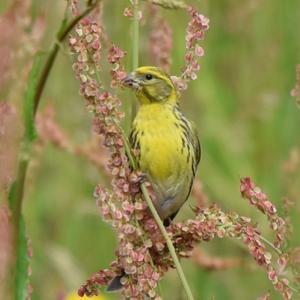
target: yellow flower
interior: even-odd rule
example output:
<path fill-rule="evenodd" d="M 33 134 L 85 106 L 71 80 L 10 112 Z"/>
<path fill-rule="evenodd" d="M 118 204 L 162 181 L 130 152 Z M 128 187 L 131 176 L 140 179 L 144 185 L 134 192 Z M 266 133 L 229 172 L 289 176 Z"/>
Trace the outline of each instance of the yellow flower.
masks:
<path fill-rule="evenodd" d="M 104 298 L 106 297 L 100 295 L 98 296 L 87 297 L 87 296 L 82 297 L 78 296 L 77 292 L 73 292 L 73 293 L 68 294 L 65 299 L 66 300 L 107 300 L 107 298 Z"/>

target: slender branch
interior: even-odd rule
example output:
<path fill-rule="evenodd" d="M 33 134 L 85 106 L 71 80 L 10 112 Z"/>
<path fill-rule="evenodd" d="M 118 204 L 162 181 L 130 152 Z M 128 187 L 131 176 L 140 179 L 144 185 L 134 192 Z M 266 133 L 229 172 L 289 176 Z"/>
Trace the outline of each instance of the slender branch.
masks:
<path fill-rule="evenodd" d="M 37 88 L 35 95 L 34 102 L 34 114 L 35 116 L 40 101 L 43 90 L 49 75 L 51 69 L 56 58 L 57 54 L 59 50 L 59 43 L 61 43 L 70 32 L 80 20 L 86 16 L 96 7 L 99 2 L 99 0 L 94 1 L 96 2 L 90 4 L 81 14 L 76 17 L 75 17 L 66 27 L 64 23 L 65 19 L 63 21 L 57 34 L 57 42 L 54 43 L 51 50 L 43 69 L 38 83 Z"/>
<path fill-rule="evenodd" d="M 10 205 L 10 207 L 12 212 L 14 231 L 15 242 L 17 241 L 19 233 L 19 224 L 21 216 L 22 206 L 22 202 L 24 191 L 24 185 L 28 167 L 29 159 L 26 155 L 25 155 L 20 154 L 21 158 L 20 158 L 17 171 L 16 184 L 12 186 L 10 193 L 12 193 L 13 201 Z M 23 151 L 22 149 L 21 152 Z"/>
<path fill-rule="evenodd" d="M 16 184 L 14 194 L 13 196 L 14 198 L 12 209 L 14 219 L 14 223 L 18 228 L 19 220 L 22 208 L 22 202 L 25 182 L 28 165 L 30 159 L 29 154 L 25 150 L 25 154 L 21 156 L 18 168 Z M 38 83 L 37 88 L 34 99 L 34 116 L 35 116 L 41 97 L 43 91 L 48 77 L 51 70 L 59 49 L 58 43 L 55 43 L 52 48 L 52 49 L 42 70 Z M 58 41 L 62 42 L 67 35 L 77 23 L 94 9 L 99 1 L 97 0 L 93 5 L 89 7 L 81 14 L 75 18 L 66 26 L 64 25 L 65 20 L 63 20 L 57 35 Z M 29 145 L 24 145 L 25 148 L 29 147 Z M 26 143 L 25 139 L 23 142 Z"/>
<path fill-rule="evenodd" d="M 139 0 L 132 0 L 133 2 L 133 33 L 132 56 L 132 70 L 134 70 L 138 68 L 139 62 Z M 136 113 L 136 102 L 132 101 L 131 117 L 131 121 L 133 121 L 135 117 Z"/>
<path fill-rule="evenodd" d="M 139 0 L 134 0 L 133 9 L 134 7 L 133 14 L 133 54 L 132 65 L 133 69 L 136 69 L 138 67 L 139 61 Z"/>
<path fill-rule="evenodd" d="M 179 277 L 185 290 L 187 297 L 189 300 L 193 300 L 194 298 L 184 274 L 182 267 L 177 256 L 176 251 L 170 238 L 152 202 L 148 193 L 147 189 L 144 184 L 141 184 L 141 190 L 146 201 L 156 222 L 158 225 L 160 230 L 166 241 L 169 250 L 173 260 Z"/>
<path fill-rule="evenodd" d="M 284 253 L 271 242 L 267 239 L 260 235 L 259 238 L 272 248 L 279 256 L 280 256 Z M 298 290 L 294 287 L 289 284 L 286 285 L 292 290 L 292 291 L 298 293 L 299 295 L 299 290 Z"/>
<path fill-rule="evenodd" d="M 13 184 L 11 188 L 10 195 L 12 199 L 10 203 L 10 207 L 12 212 L 12 218 L 14 230 L 14 242 L 16 245 L 15 250 L 18 246 L 19 227 L 22 211 L 22 207 L 24 192 L 26 176 L 30 159 L 30 154 L 31 142 L 27 140 L 27 136 L 24 136 L 21 145 L 20 156 L 17 170 L 17 174 L 15 184 Z M 35 117 L 41 97 L 43 91 L 50 72 L 56 57 L 59 50 L 59 46 L 57 41 L 52 47 L 44 66 L 41 72 L 38 82 L 34 97 L 33 116 Z M 91 12 L 95 8 L 99 1 L 100 0 L 95 0 L 92 4 L 85 9 L 82 14 L 81 14 L 72 20 L 67 25 L 65 17 L 63 20 L 57 34 L 57 38 L 58 42 L 62 42 L 75 25 L 83 18 Z M 16 264 L 13 267 L 13 276 L 16 276 L 15 272 Z"/>
<path fill-rule="evenodd" d="M 192 293 L 185 276 L 181 265 L 177 256 L 176 251 L 172 242 L 159 216 L 156 209 L 153 204 L 146 187 L 144 183 L 141 184 L 141 189 L 142 193 L 159 228 L 163 236 L 166 241 L 170 254 L 174 262 L 176 270 L 181 281 L 187 296 L 187 299 L 192 300 L 194 300 Z M 125 137 L 123 132 L 125 148 L 125 150 L 127 155 L 129 159 L 129 161 L 133 169 L 137 169 L 137 165 L 135 160 L 132 154 L 128 141 Z"/>
<path fill-rule="evenodd" d="M 271 242 L 267 239 L 262 236 L 259 236 L 259 238 L 272 248 L 279 256 L 280 256 L 284 253 Z M 289 284 L 286 284 L 292 291 L 298 294 L 299 294 L 299 290 L 298 290 L 294 287 Z"/>
<path fill-rule="evenodd" d="M 271 242 L 262 236 L 260 234 L 259 238 L 262 240 L 272 248 L 279 256 L 282 255 L 282 251 L 278 248 Z"/>

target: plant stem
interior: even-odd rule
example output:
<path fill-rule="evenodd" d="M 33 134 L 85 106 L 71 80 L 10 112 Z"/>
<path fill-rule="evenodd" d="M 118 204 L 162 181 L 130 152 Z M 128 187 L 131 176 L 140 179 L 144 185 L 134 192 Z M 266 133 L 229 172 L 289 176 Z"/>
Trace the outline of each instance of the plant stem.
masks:
<path fill-rule="evenodd" d="M 171 240 L 169 237 L 167 232 L 156 210 L 148 193 L 147 189 L 144 184 L 141 184 L 141 190 L 146 201 L 155 220 L 158 225 L 161 232 L 165 239 L 169 250 L 175 265 L 176 270 L 184 288 L 188 299 L 193 300 L 194 299 L 191 291 L 185 276 L 183 270 L 176 253 L 175 249 Z"/>
<path fill-rule="evenodd" d="M 139 0 L 132 0 L 133 2 L 133 35 L 132 54 L 132 70 L 134 70 L 138 68 L 139 64 Z M 135 117 L 136 113 L 136 102 L 132 101 L 131 117 L 131 121 L 133 121 Z"/>
<path fill-rule="evenodd" d="M 29 153 L 26 153 L 26 158 L 21 156 L 18 167 L 16 183 L 12 211 L 14 220 L 14 224 L 18 227 L 20 217 L 22 209 L 22 202 L 27 169 L 29 160 Z M 59 49 L 58 43 L 55 43 L 52 48 L 49 54 L 45 64 L 42 70 L 38 83 L 37 88 L 34 99 L 34 116 L 36 115 L 37 109 L 40 102 L 41 96 L 45 86 L 48 77 L 51 70 Z M 67 35 L 77 23 L 94 9 L 99 1 L 95 1 L 94 4 L 86 8 L 84 12 L 75 18 L 66 26 L 63 21 L 58 32 L 57 37 L 58 41 L 62 42 Z M 23 143 L 28 143 L 24 138 Z"/>
<path fill-rule="evenodd" d="M 268 240 L 262 236 L 260 234 L 259 238 L 262 240 L 272 248 L 279 256 L 282 255 L 282 251 L 278 248 L 272 243 Z"/>
<path fill-rule="evenodd" d="M 141 190 L 144 197 L 148 206 L 149 206 L 151 212 L 163 236 L 166 241 L 170 254 L 174 262 L 176 270 L 181 281 L 187 296 L 187 300 L 194 300 L 192 293 L 185 276 L 181 265 L 177 256 L 176 251 L 172 242 L 159 216 L 156 209 L 153 204 L 146 187 L 144 183 L 142 183 L 141 186 Z M 127 155 L 129 159 L 129 161 L 133 169 L 137 169 L 137 165 L 130 148 L 128 140 L 126 139 L 123 131 L 122 131 L 124 139 L 125 150 Z"/>
<path fill-rule="evenodd" d="M 44 67 L 41 73 L 36 92 L 34 100 L 34 114 L 35 116 L 40 101 L 43 90 L 49 75 L 51 69 L 56 58 L 57 54 L 59 50 L 59 43 L 63 42 L 63 41 L 68 34 L 75 26 L 79 21 L 90 13 L 97 5 L 99 1 L 100 0 L 96 0 L 94 3 L 89 5 L 81 14 L 76 17 L 75 17 L 66 27 L 64 23 L 64 19 L 57 34 L 57 40 L 53 45 Z"/>
<path fill-rule="evenodd" d="M 21 153 L 21 157 L 19 161 L 17 172 L 16 184 L 14 187 L 13 194 L 14 200 L 10 207 L 12 212 L 13 221 L 14 229 L 14 233 L 15 241 L 17 240 L 19 229 L 19 223 L 21 215 L 22 207 L 22 202 L 24 191 L 24 185 L 27 171 L 28 167 L 29 160 L 28 158 L 24 158 L 22 154 Z"/>
<path fill-rule="evenodd" d="M 139 60 L 139 0 L 134 0 L 133 18 L 133 52 L 132 65 L 133 69 L 134 69 L 138 68 Z"/>
<path fill-rule="evenodd" d="M 24 192 L 26 176 L 30 159 L 30 154 L 31 142 L 26 139 L 28 138 L 24 135 L 21 143 L 20 156 L 17 170 L 17 174 L 15 182 L 10 191 L 12 199 L 10 203 L 10 207 L 12 212 L 12 219 L 14 230 L 14 239 L 15 247 L 17 250 L 18 246 L 19 227 L 22 211 L 22 207 Z M 59 46 L 57 42 L 55 42 L 50 52 L 43 68 L 40 75 L 34 97 L 33 116 L 35 117 L 46 82 L 56 57 L 59 50 Z M 79 15 L 72 20 L 67 24 L 65 17 L 61 24 L 57 34 L 57 38 L 58 42 L 62 42 L 75 25 L 83 18 L 91 12 L 95 8 L 99 1 L 100 0 L 96 0 L 89 6 Z M 15 276 L 15 270 L 16 266 L 13 266 L 13 273 Z"/>
<path fill-rule="evenodd" d="M 260 235 L 259 238 L 272 248 L 280 257 L 283 254 L 281 250 L 278 248 L 271 242 L 267 239 Z M 289 284 L 286 284 L 293 292 L 298 293 L 300 292 L 294 287 Z"/>

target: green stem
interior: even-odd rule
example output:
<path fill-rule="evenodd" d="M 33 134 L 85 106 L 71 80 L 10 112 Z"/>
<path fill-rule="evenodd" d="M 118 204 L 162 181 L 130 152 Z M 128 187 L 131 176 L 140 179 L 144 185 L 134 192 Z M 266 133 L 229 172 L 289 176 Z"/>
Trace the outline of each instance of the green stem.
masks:
<path fill-rule="evenodd" d="M 16 245 L 15 250 L 18 246 L 19 227 L 22 211 L 22 207 L 24 192 L 26 176 L 30 159 L 30 154 L 31 142 L 27 140 L 26 134 L 23 138 L 21 146 L 19 163 L 18 164 L 16 180 L 10 191 L 12 199 L 10 203 L 10 207 L 12 212 L 12 218 L 14 230 L 14 242 Z M 52 47 L 44 66 L 41 72 L 38 82 L 34 97 L 33 116 L 35 117 L 40 101 L 42 93 L 56 57 L 59 50 L 59 46 L 57 41 Z M 89 6 L 81 14 L 69 22 L 71 23 L 66 23 L 66 17 L 62 22 L 57 34 L 57 38 L 58 42 L 62 42 L 75 25 L 83 18 L 91 12 L 95 8 L 99 1 L 100 0 L 96 0 Z M 13 270 L 14 274 L 15 276 L 15 270 Z M 16 269 L 16 266 L 12 267 Z"/>
<path fill-rule="evenodd" d="M 100 0 L 96 0 L 96 1 L 85 9 L 81 14 L 76 17 L 66 26 L 65 23 L 65 19 L 64 19 L 56 36 L 57 36 L 57 42 L 54 43 L 48 57 L 41 74 L 37 87 L 34 100 L 34 113 L 35 115 L 41 98 L 41 96 L 43 91 L 50 72 L 59 50 L 59 43 L 63 42 L 65 38 L 75 26 L 78 22 L 90 13 L 97 5 L 99 1 Z"/>
<path fill-rule="evenodd" d="M 134 69 L 138 68 L 139 60 L 139 0 L 134 0 L 133 21 L 133 54 L 132 65 L 133 69 Z"/>
<path fill-rule="evenodd" d="M 158 225 L 161 232 L 165 239 L 170 253 L 173 260 L 179 277 L 181 281 L 187 296 L 188 300 L 192 300 L 194 299 L 191 291 L 185 276 L 181 265 L 177 256 L 176 251 L 172 242 L 156 210 L 148 193 L 146 186 L 143 184 L 141 184 L 141 190 L 146 201 L 156 222 Z"/>
<path fill-rule="evenodd" d="M 16 228 L 18 228 L 19 220 L 21 214 L 22 208 L 22 203 L 24 187 L 28 165 L 30 158 L 27 156 L 25 160 L 21 155 L 18 168 L 17 175 L 15 190 L 13 197 L 13 203 L 12 210 L 14 221 Z M 59 44 L 55 43 L 52 48 L 49 54 L 45 64 L 42 70 L 37 86 L 37 88 L 34 99 L 34 116 L 36 115 L 37 109 L 40 102 L 41 96 L 45 86 L 48 77 L 51 70 L 56 57 L 59 50 Z M 62 42 L 67 35 L 77 23 L 94 9 L 99 1 L 95 1 L 93 5 L 89 7 L 81 14 L 75 18 L 66 26 L 64 19 L 57 34 L 57 38 L 59 42 Z M 28 142 L 25 137 L 23 141 L 25 148 L 29 147 Z"/>
<path fill-rule="evenodd" d="M 265 242 L 268 245 L 280 256 L 283 254 L 281 250 L 278 248 L 271 242 L 267 239 L 262 236 L 259 236 L 261 240 Z M 288 284 L 286 285 L 294 292 L 299 294 L 299 290 L 298 290 L 294 287 Z"/>
<path fill-rule="evenodd" d="M 14 198 L 12 203 L 10 204 L 13 218 L 14 231 L 15 241 L 17 240 L 19 228 L 19 223 L 21 215 L 22 207 L 22 202 L 24 191 L 24 184 L 28 167 L 29 159 L 24 159 L 22 153 L 21 156 L 18 167 L 17 172 L 16 184 L 13 186 L 13 190 L 11 192 Z"/>
<path fill-rule="evenodd" d="M 133 2 L 133 32 L 132 57 L 132 70 L 134 70 L 138 68 L 139 64 L 139 0 L 132 0 Z M 136 108 L 136 102 L 132 100 L 131 120 L 132 121 L 134 120 L 136 113 L 137 109 Z"/>
<path fill-rule="evenodd" d="M 176 270 L 181 281 L 187 296 L 187 299 L 192 300 L 194 300 L 192 293 L 185 276 L 181 265 L 177 256 L 176 251 L 172 242 L 164 226 L 150 197 L 146 187 L 144 183 L 141 184 L 141 189 L 142 193 L 159 228 L 163 236 L 166 241 L 170 254 L 174 262 Z M 137 169 L 137 165 L 135 160 L 131 152 L 131 150 L 128 142 L 123 133 L 125 145 L 125 150 L 127 155 L 129 159 L 129 161 L 133 169 Z"/>
<path fill-rule="evenodd" d="M 279 256 L 282 255 L 282 251 L 278 248 L 272 243 L 268 240 L 262 236 L 260 234 L 259 238 L 262 240 L 272 248 Z"/>

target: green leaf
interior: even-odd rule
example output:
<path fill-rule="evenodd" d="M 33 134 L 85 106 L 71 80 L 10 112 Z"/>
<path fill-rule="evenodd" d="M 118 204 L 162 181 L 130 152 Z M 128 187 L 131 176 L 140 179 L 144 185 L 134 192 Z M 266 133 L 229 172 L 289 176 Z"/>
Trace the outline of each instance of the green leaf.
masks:
<path fill-rule="evenodd" d="M 26 233 L 25 224 L 23 216 L 21 216 L 19 224 L 19 232 L 17 248 L 16 272 L 16 285 L 15 300 L 26 300 L 28 296 L 29 275 L 28 270 L 29 272 L 29 264 L 28 247 Z"/>
<path fill-rule="evenodd" d="M 65 16 L 58 31 L 56 35 L 57 39 L 59 40 L 60 38 L 63 34 L 68 25 L 68 20 L 66 16 Z"/>
<path fill-rule="evenodd" d="M 64 35 L 65 31 L 68 26 L 68 16 L 69 4 L 67 1 L 67 4 L 65 8 L 64 15 L 64 17 L 60 26 L 56 34 L 56 37 L 59 41 L 63 35 Z"/>
<path fill-rule="evenodd" d="M 42 65 L 42 55 L 39 53 L 35 56 L 32 68 L 30 72 L 27 84 L 27 88 L 25 93 L 24 106 L 24 117 L 25 135 L 25 139 L 30 142 L 31 142 L 36 138 L 36 134 L 34 118 L 34 100 L 37 88 L 38 80 L 40 72 Z"/>
<path fill-rule="evenodd" d="M 8 201 L 10 209 L 13 209 L 15 195 L 16 189 L 16 181 L 13 181 L 10 187 L 8 195 Z"/>
<path fill-rule="evenodd" d="M 20 207 L 18 207 L 18 203 L 23 196 L 24 184 L 29 161 L 27 156 L 25 155 L 25 151 L 21 150 L 21 154 L 22 152 L 24 153 L 20 155 L 21 158 L 19 162 L 19 165 L 17 173 L 17 177 L 15 181 L 13 181 L 10 187 L 8 197 L 9 206 L 12 211 L 13 215 L 18 215 L 19 213 Z"/>

